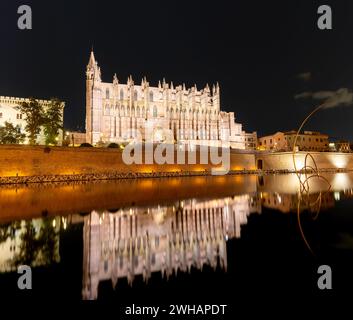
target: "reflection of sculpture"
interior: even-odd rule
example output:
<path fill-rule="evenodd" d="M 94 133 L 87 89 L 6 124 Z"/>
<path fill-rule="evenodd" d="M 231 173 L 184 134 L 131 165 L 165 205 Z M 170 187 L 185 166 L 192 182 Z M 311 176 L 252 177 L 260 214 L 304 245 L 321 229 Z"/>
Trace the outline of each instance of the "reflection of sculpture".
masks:
<path fill-rule="evenodd" d="M 193 267 L 200 269 L 206 264 L 216 268 L 219 262 L 221 268 L 227 269 L 226 239 L 240 236 L 240 226 L 247 223 L 247 216 L 252 212 L 260 212 L 259 203 L 253 198 L 247 195 L 231 198 L 202 201 L 190 200 L 182 201 L 172 206 L 161 206 L 150 208 L 138 208 L 123 210 L 113 213 L 104 212 L 100 213 L 94 211 L 84 219 L 84 250 L 83 273 L 83 299 L 96 299 L 98 294 L 98 285 L 100 281 L 112 279 L 114 288 L 119 278 L 126 278 L 131 285 L 135 276 L 141 275 L 146 282 L 153 272 L 159 271 L 167 277 L 179 271 L 185 272 Z"/>

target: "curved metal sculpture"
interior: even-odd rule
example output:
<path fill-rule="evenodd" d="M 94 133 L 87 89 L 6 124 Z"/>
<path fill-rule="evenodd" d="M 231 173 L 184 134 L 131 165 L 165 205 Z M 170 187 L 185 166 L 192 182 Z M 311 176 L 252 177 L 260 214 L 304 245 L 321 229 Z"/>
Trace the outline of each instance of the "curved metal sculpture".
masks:
<path fill-rule="evenodd" d="M 322 197 L 322 192 L 321 190 L 316 200 L 312 201 L 310 198 L 310 188 L 309 181 L 314 178 L 321 179 L 325 181 L 328 185 L 328 188 L 325 193 L 330 191 L 331 185 L 327 179 L 320 174 L 320 171 L 312 154 L 308 153 L 305 155 L 303 168 L 298 169 L 296 162 L 296 153 L 300 150 L 297 150 L 296 145 L 299 135 L 302 129 L 309 119 L 317 112 L 325 107 L 327 103 L 323 103 L 314 109 L 303 121 L 298 129 L 294 140 L 293 147 L 293 153 L 292 153 L 294 169 L 300 183 L 300 187 L 298 196 L 297 213 L 297 219 L 300 232 L 301 235 L 305 244 L 313 255 L 314 253 L 308 241 L 305 236 L 301 223 L 300 215 L 300 211 L 301 203 L 305 201 L 305 204 L 310 208 L 314 208 L 317 206 L 316 212 L 312 219 L 316 220 L 320 211 L 321 207 Z M 308 164 L 308 159 L 312 159 L 311 160 L 313 164 L 311 165 Z M 302 181 L 302 175 L 304 175 L 304 179 Z"/>

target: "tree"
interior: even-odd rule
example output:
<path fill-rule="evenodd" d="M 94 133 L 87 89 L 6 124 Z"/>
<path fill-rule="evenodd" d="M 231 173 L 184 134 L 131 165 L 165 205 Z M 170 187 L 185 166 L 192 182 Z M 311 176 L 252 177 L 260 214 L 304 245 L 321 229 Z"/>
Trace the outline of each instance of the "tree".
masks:
<path fill-rule="evenodd" d="M 17 124 L 16 128 L 12 123 L 6 122 L 5 121 L 4 126 L 0 127 L 0 144 L 17 144 L 23 142 L 25 138 L 25 134 L 24 134 L 20 132 L 20 128 Z"/>
<path fill-rule="evenodd" d="M 19 246 L 13 258 L 12 262 L 14 266 L 24 265 L 32 265 L 36 264 L 43 265 L 48 265 L 58 260 L 57 255 L 58 251 L 59 231 L 54 229 L 51 223 L 52 219 L 48 218 L 44 218 L 35 227 L 34 220 L 28 220 L 18 229 L 21 230 L 19 240 Z M 11 228 L 14 229 L 15 226 Z"/>
<path fill-rule="evenodd" d="M 32 145 L 36 144 L 36 140 L 39 133 L 41 129 L 41 125 L 43 124 L 44 118 L 43 106 L 34 98 L 30 98 L 28 102 L 23 102 L 15 108 L 25 115 L 26 124 L 25 129 L 28 133 L 29 143 Z"/>
<path fill-rule="evenodd" d="M 46 144 L 52 144 L 56 145 L 58 141 L 58 137 L 59 133 L 63 128 L 63 112 L 64 104 L 60 100 L 56 98 L 52 98 L 49 105 L 46 108 L 44 112 L 44 119 L 43 123 L 45 139 Z"/>

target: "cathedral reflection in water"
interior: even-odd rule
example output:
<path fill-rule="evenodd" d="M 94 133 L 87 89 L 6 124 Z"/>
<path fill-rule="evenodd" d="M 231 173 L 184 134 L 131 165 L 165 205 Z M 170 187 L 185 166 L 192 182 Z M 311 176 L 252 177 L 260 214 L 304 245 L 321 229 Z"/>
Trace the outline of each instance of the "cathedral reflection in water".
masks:
<path fill-rule="evenodd" d="M 206 192 L 215 196 L 211 199 L 205 197 L 202 187 L 205 181 L 196 179 L 186 180 L 190 186 L 186 193 L 174 194 L 176 180 L 150 181 L 148 185 L 141 182 L 94 184 L 71 186 L 61 185 L 55 188 L 61 190 L 56 195 L 76 195 L 53 202 L 52 198 L 47 199 L 48 192 L 36 192 L 36 187 L 14 192 L 10 189 L 3 189 L 1 209 L 3 217 L 0 221 L 0 274 L 15 272 L 18 265 L 25 264 L 35 267 L 47 267 L 62 263 L 61 255 L 67 248 L 68 241 L 65 235 L 75 233 L 82 239 L 81 229 L 83 225 L 82 299 L 98 299 L 99 283 L 110 280 L 114 288 L 127 283 L 133 285 L 135 278 L 147 282 L 155 272 L 166 278 L 181 272 L 189 272 L 192 268 L 202 270 L 204 266 L 227 271 L 227 240 L 240 238 L 242 226 L 246 224 L 251 213 L 261 213 L 263 208 L 284 213 L 305 211 L 314 213 L 334 207 L 337 201 L 353 197 L 353 174 L 345 174 L 327 175 L 331 189 L 321 179 L 311 180 L 310 193 L 298 193 L 298 178 L 293 175 L 276 175 L 245 179 L 232 176 L 223 180 L 210 180 L 207 185 L 212 185 L 212 189 Z M 20 215 L 25 210 L 40 213 L 32 216 Z M 47 209 L 52 204 L 56 205 L 50 209 L 54 214 L 47 216 Z M 118 209 L 104 210 L 92 209 L 97 207 Z M 26 201 L 18 202 L 19 197 L 25 197 Z M 87 211 L 78 209 L 77 204 L 81 208 L 88 207 Z M 67 210 L 72 207 L 76 208 L 68 214 Z M 19 218 L 13 219 L 6 218 L 14 215 Z M 130 202 L 133 198 L 139 200 L 135 203 Z M 103 193 L 99 193 L 101 188 L 105 188 Z M 141 197 L 142 191 L 148 195 Z"/>
<path fill-rule="evenodd" d="M 255 212 L 261 212 L 261 204 L 257 196 L 243 195 L 219 199 L 200 201 L 194 199 L 190 200 L 180 201 L 170 206 L 160 206 L 144 208 L 132 208 L 118 211 L 114 213 L 93 211 L 90 215 L 84 218 L 83 299 L 96 299 L 98 294 L 98 286 L 100 281 L 111 279 L 114 288 L 120 278 L 127 278 L 129 285 L 133 282 L 135 277 L 141 275 L 146 283 L 153 272 L 159 272 L 168 278 L 173 273 L 190 271 L 192 266 L 201 270 L 205 264 L 215 268 L 219 265 L 222 269 L 227 270 L 227 260 L 226 241 L 230 238 L 239 238 L 241 225 L 246 224 L 249 214 Z"/>

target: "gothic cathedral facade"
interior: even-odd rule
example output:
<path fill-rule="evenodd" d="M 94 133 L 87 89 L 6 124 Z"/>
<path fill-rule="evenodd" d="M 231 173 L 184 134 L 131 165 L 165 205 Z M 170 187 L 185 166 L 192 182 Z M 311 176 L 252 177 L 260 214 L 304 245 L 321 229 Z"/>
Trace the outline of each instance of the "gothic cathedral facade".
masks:
<path fill-rule="evenodd" d="M 159 82 L 157 87 L 152 87 L 146 79 L 142 79 L 141 84 L 137 86 L 130 75 L 126 84 L 121 84 L 115 74 L 112 83 L 102 82 L 100 69 L 92 50 L 86 72 L 86 141 L 93 145 L 100 143 L 125 143 L 135 140 L 157 143 L 161 142 L 191 145 L 226 146 L 238 149 L 245 149 L 245 134 L 240 123 L 235 122 L 234 113 L 221 111 L 220 96 L 220 88 L 218 84 L 213 86 L 211 90 L 207 84 L 203 90 L 198 90 L 196 85 L 188 89 L 183 85 L 174 86 L 173 83 Z"/>

